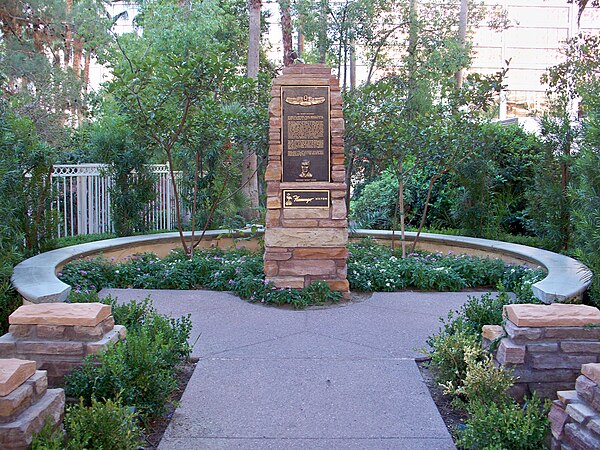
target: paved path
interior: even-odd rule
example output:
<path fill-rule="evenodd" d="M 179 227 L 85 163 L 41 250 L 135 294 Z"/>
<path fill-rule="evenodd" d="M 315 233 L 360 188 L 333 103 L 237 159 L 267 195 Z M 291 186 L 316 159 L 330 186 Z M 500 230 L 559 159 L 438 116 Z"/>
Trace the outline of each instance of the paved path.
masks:
<path fill-rule="evenodd" d="M 193 323 L 192 342 L 200 335 L 193 352 L 200 360 L 160 446 L 160 450 L 216 449 L 455 449 L 454 444 L 429 394 L 414 360 L 418 356 L 427 336 L 439 328 L 439 318 L 465 301 L 469 293 L 377 293 L 367 300 L 331 307 L 295 311 L 247 303 L 230 294 L 208 291 L 153 291 L 112 289 L 103 291 L 124 300 L 141 299 L 150 293 L 155 307 L 161 312 L 175 316 L 191 313 Z"/>

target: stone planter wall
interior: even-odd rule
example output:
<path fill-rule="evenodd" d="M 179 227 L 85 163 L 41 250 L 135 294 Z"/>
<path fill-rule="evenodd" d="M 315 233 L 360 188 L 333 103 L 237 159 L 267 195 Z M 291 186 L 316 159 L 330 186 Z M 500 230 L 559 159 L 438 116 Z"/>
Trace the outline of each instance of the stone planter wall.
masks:
<path fill-rule="evenodd" d="M 125 337 L 125 327 L 114 324 L 111 307 L 98 303 L 80 304 L 49 303 L 43 304 L 22 306 L 9 316 L 9 332 L 0 338 L 0 358 L 16 358 L 36 361 L 39 369 L 47 371 L 49 386 L 61 386 L 64 380 L 64 376 L 74 368 L 81 365 L 87 355 L 96 354 L 111 344 Z"/>
<path fill-rule="evenodd" d="M 582 374 L 577 378 L 575 390 L 558 391 L 558 399 L 553 402 L 549 415 L 551 425 L 552 437 L 551 450 L 557 450 L 568 449 L 577 450 L 600 449 L 600 364 L 584 364 L 581 369 Z"/>
<path fill-rule="evenodd" d="M 36 362 L 16 359 L 0 359 L 0 449 L 27 449 L 31 443 L 33 433 L 38 433 L 48 420 L 54 428 L 60 426 L 64 414 L 65 398 L 63 389 L 48 389 L 48 383 L 46 372 L 42 370 L 36 370 Z"/>
<path fill-rule="evenodd" d="M 517 378 L 513 393 L 516 398 L 521 398 L 535 391 L 539 397 L 554 399 L 557 391 L 572 389 L 580 372 L 582 364 L 600 362 L 600 328 L 593 325 L 600 325 L 600 311 L 592 306 L 553 304 L 551 305 L 506 305 L 504 312 L 507 319 L 503 330 L 505 334 L 494 353 L 496 362 L 511 369 Z M 484 344 L 497 335 L 492 328 L 487 327 L 484 331 Z"/>

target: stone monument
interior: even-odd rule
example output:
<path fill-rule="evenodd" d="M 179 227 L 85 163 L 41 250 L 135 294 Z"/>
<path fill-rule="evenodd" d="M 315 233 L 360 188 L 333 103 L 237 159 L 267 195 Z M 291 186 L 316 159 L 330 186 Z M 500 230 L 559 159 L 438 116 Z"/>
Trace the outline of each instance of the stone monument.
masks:
<path fill-rule="evenodd" d="M 298 64 L 283 69 L 283 74 L 274 80 L 271 93 L 272 99 L 269 105 L 270 126 L 269 141 L 269 160 L 265 176 L 267 184 L 267 203 L 264 268 L 266 279 L 279 287 L 303 288 L 318 280 L 326 281 L 333 290 L 348 295 L 349 289 L 347 278 L 347 246 L 348 239 L 343 135 L 344 123 L 339 83 L 329 67 L 319 64 Z"/>

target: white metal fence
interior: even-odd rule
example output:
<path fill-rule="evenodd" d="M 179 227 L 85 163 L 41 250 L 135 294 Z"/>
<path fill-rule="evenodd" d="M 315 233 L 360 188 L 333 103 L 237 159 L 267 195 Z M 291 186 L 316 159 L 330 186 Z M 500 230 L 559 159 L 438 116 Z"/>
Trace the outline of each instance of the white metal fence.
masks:
<path fill-rule="evenodd" d="M 52 208 L 57 211 L 58 221 L 57 233 L 58 237 L 111 232 L 115 229 L 111 209 L 111 188 L 114 182 L 107 173 L 107 166 L 102 164 L 78 164 L 76 165 L 55 165 L 52 176 L 52 185 L 54 196 Z M 145 213 L 147 228 L 153 230 L 172 229 L 176 228 L 174 192 L 169 172 L 168 165 L 150 165 L 151 170 L 155 177 L 155 188 L 156 196 L 155 200 L 148 204 Z"/>

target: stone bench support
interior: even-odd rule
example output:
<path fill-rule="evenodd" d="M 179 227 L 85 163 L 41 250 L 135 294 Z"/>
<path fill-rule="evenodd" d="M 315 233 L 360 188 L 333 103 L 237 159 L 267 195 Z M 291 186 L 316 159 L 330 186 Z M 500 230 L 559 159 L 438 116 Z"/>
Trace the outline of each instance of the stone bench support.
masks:
<path fill-rule="evenodd" d="M 46 371 L 36 369 L 36 362 L 32 361 L 16 359 L 0 359 L 0 449 L 26 449 L 31 444 L 33 434 L 39 432 L 46 422 L 50 421 L 53 428 L 60 426 L 64 415 L 65 395 L 63 389 L 48 389 L 48 381 Z"/>
<path fill-rule="evenodd" d="M 0 357 L 26 359 L 35 361 L 40 369 L 47 371 L 50 386 L 62 385 L 65 375 L 74 368 L 81 365 L 87 355 L 97 354 L 111 344 L 125 337 L 125 327 L 114 324 L 110 306 L 99 303 L 77 304 L 55 303 L 22 306 L 9 316 L 9 332 L 0 338 Z"/>
<path fill-rule="evenodd" d="M 581 365 L 581 375 L 576 379 L 575 390 L 561 391 L 557 393 L 558 399 L 553 402 L 549 415 L 551 425 L 552 439 L 551 450 L 570 449 L 600 449 L 600 364 L 594 363 Z"/>
<path fill-rule="evenodd" d="M 582 364 L 600 362 L 600 311 L 592 306 L 578 305 L 553 304 L 551 305 L 508 305 L 503 308 L 506 319 L 503 331 L 505 336 L 500 338 L 499 344 L 494 352 L 495 362 L 510 369 L 517 378 L 513 393 L 518 399 L 535 391 L 539 397 L 555 399 L 556 391 L 572 389 L 579 374 Z M 484 330 L 484 346 L 488 344 L 492 337 L 498 338 L 499 329 L 487 326 Z"/>

